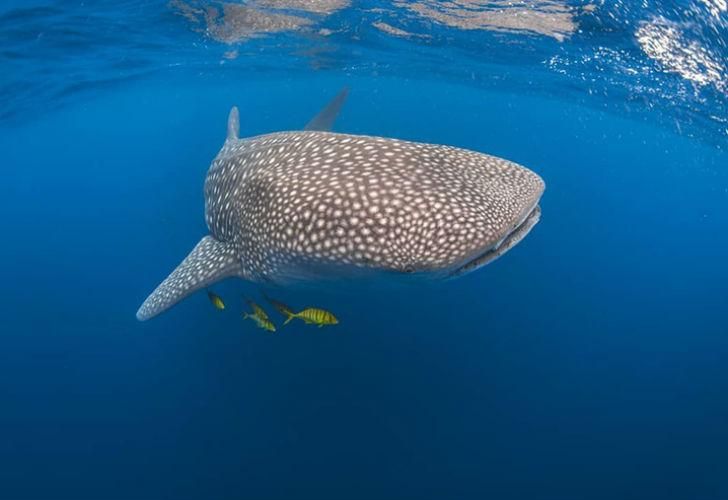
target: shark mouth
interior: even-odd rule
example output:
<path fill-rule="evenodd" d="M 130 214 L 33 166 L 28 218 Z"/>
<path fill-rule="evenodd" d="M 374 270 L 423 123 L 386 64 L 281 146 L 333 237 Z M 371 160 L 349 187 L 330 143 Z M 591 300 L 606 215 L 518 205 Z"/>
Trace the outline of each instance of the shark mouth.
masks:
<path fill-rule="evenodd" d="M 513 230 L 497 243 L 473 259 L 468 261 L 463 265 L 457 268 L 447 276 L 451 278 L 461 276 L 492 262 L 504 254 L 520 242 L 540 220 L 541 210 L 539 205 L 536 205 L 521 221 L 520 223 L 514 226 Z"/>

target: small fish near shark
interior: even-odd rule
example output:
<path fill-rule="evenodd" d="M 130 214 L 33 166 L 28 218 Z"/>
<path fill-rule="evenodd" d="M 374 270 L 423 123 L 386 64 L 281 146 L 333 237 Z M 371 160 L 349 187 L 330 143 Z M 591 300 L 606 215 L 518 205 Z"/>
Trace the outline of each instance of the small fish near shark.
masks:
<path fill-rule="evenodd" d="M 283 285 L 293 283 L 394 275 L 428 279 L 444 279 L 463 275 L 495 260 L 519 243 L 540 220 L 539 201 L 546 186 L 536 173 L 508 160 L 455 147 L 368 136 L 328 132 L 348 95 L 345 88 L 301 131 L 279 132 L 239 139 L 239 112 L 235 106 L 230 112 L 225 143 L 209 168 L 204 188 L 205 218 L 209 231 L 182 262 L 146 299 L 135 316 L 142 321 L 156 316 L 195 291 L 230 276 L 259 283 Z"/>

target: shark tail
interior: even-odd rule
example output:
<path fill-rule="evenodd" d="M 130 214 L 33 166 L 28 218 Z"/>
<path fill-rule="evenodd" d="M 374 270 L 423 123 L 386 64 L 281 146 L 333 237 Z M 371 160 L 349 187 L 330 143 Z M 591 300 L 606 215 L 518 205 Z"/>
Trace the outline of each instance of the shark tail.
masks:
<path fill-rule="evenodd" d="M 136 314 L 138 320 L 145 321 L 163 312 L 198 289 L 204 288 L 220 280 L 238 274 L 239 265 L 234 249 L 229 245 L 210 236 L 206 236 L 200 241 L 182 262 L 149 296 L 140 307 Z"/>

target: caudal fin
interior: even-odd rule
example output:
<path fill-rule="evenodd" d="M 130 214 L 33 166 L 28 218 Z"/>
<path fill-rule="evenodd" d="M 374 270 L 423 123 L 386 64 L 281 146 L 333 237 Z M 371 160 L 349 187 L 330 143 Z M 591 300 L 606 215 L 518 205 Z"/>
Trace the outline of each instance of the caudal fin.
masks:
<path fill-rule="evenodd" d="M 164 311 L 195 291 L 227 277 L 237 274 L 239 263 L 232 247 L 209 236 L 205 236 L 182 262 L 149 296 L 140 307 L 136 314 L 138 320 L 145 321 Z"/>
<path fill-rule="evenodd" d="M 287 324 L 297 316 L 296 314 L 289 312 L 287 312 L 287 319 L 283 322 L 283 326 Z"/>

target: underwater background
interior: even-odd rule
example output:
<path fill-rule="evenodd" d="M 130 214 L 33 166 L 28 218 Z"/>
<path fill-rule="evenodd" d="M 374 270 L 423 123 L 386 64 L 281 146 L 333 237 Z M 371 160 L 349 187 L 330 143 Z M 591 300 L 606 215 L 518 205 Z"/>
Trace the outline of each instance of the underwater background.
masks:
<path fill-rule="evenodd" d="M 0 3 L 0 207 L 2 293 L 0 323 L 0 499 L 396 498 L 517 499 L 728 499 L 728 8 L 724 0 L 657 1 L 481 0 L 360 2 L 343 0 L 168 1 L 4 1 Z M 200 291 L 158 318 L 142 323 L 133 314 L 147 295 L 206 233 L 202 188 L 206 170 L 225 138 L 227 112 L 233 104 L 241 110 L 241 136 L 300 128 L 346 85 L 351 93 L 334 130 L 458 146 L 510 159 L 536 171 L 546 181 L 541 221 L 520 244 L 496 262 L 457 280 L 402 288 L 277 290 L 277 299 L 335 311 L 341 324 L 320 329 L 294 322 L 272 335 L 241 319 L 243 294 L 260 300 L 259 286 L 233 279 L 212 287 L 228 305 L 218 312 Z"/>

